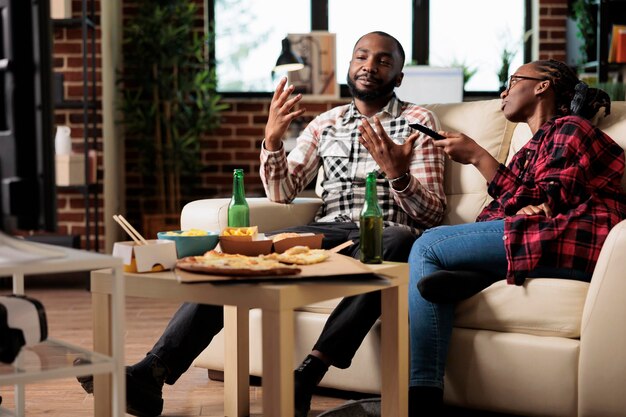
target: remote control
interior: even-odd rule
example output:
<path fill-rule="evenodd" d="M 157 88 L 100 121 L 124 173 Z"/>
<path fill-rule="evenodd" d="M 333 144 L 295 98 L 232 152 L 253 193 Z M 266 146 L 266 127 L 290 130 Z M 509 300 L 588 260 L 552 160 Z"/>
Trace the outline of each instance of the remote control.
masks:
<path fill-rule="evenodd" d="M 408 126 L 419 131 L 431 137 L 436 140 L 445 139 L 445 137 L 444 136 L 429 128 L 419 123 L 412 123 Z"/>

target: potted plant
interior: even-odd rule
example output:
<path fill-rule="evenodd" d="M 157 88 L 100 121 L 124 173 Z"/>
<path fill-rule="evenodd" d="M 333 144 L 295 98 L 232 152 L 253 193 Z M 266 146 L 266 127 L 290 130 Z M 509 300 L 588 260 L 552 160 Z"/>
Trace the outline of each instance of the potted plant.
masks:
<path fill-rule="evenodd" d="M 498 73 L 498 76 L 500 92 L 504 91 L 506 88 L 509 76 L 510 68 L 513 59 L 517 52 L 515 47 L 505 46 L 502 51 L 500 56 L 501 60 L 500 65 L 500 69 Z"/>
<path fill-rule="evenodd" d="M 597 13 L 594 7 L 594 0 L 575 0 L 571 3 L 570 10 L 570 15 L 575 22 L 578 30 L 577 37 L 582 40 L 580 50 L 582 63 L 590 62 L 596 59 L 597 51 L 596 52 L 597 44 Z"/>
<path fill-rule="evenodd" d="M 135 150 L 138 155 L 141 186 L 140 208 L 142 213 L 177 217 L 182 207 L 183 195 L 182 184 L 193 182 L 182 180 L 198 174 L 200 167 L 200 140 L 202 135 L 218 126 L 220 111 L 226 107 L 215 92 L 216 81 L 214 71 L 210 69 L 206 57 L 205 38 L 195 24 L 199 15 L 197 5 L 186 0 L 137 0 L 135 13 L 125 25 L 123 42 L 124 50 L 124 69 L 119 79 L 121 102 L 122 123 L 125 129 L 126 147 Z"/>
<path fill-rule="evenodd" d="M 457 68 L 461 68 L 463 73 L 463 84 L 464 90 L 466 85 L 469 81 L 477 72 L 479 68 L 472 67 L 468 64 L 464 60 L 460 61 L 455 58 L 450 65 L 450 67 Z"/>

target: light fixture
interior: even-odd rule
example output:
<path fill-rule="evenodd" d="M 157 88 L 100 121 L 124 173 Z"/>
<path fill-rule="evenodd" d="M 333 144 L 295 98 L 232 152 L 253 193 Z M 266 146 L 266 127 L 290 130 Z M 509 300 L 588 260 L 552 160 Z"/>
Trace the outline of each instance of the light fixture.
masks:
<path fill-rule="evenodd" d="M 273 72 L 277 72 L 292 71 L 300 70 L 304 68 L 304 64 L 302 58 L 294 53 L 291 47 L 291 43 L 286 36 L 282 41 L 282 50 L 280 55 L 276 62 Z"/>

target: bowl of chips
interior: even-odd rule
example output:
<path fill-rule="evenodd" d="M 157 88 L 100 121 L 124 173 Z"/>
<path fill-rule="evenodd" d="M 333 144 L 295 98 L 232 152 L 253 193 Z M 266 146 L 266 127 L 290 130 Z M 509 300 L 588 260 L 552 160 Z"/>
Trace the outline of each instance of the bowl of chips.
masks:
<path fill-rule="evenodd" d="M 199 256 L 210 250 L 214 249 L 218 243 L 219 237 L 218 233 L 196 229 L 184 230 L 186 231 L 181 230 L 157 232 L 157 239 L 171 240 L 175 242 L 176 249 L 178 258 L 182 258 L 188 256 Z"/>

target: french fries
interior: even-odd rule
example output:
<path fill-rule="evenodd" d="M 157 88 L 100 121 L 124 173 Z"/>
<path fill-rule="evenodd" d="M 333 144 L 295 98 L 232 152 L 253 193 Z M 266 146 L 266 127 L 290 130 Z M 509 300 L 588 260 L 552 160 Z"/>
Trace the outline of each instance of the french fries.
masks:
<path fill-rule="evenodd" d="M 240 227 L 236 228 L 232 227 L 230 228 L 225 228 L 222 233 L 222 236 L 254 236 L 257 232 L 257 227 Z"/>

